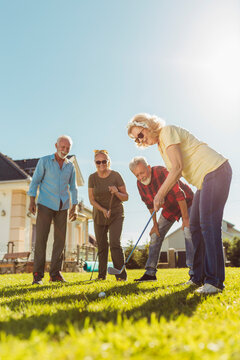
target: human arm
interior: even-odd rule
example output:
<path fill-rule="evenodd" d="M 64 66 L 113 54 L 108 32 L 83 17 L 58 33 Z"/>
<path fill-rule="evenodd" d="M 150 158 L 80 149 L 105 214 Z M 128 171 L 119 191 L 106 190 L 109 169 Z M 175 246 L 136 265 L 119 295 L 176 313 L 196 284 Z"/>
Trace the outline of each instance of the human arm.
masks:
<path fill-rule="evenodd" d="M 109 190 L 111 194 L 113 194 L 121 201 L 127 201 L 128 199 L 128 193 L 127 193 L 125 185 L 123 185 L 118 187 L 114 186 L 109 186 Z"/>
<path fill-rule="evenodd" d="M 109 218 L 110 216 L 110 210 L 108 210 L 103 207 L 94 199 L 93 188 L 88 188 L 88 192 L 89 200 L 92 206 L 98 210 L 102 212 L 103 212 L 105 218 Z"/>
<path fill-rule="evenodd" d="M 77 217 L 77 204 L 73 204 L 69 212 L 69 220 L 71 221 L 75 221 Z"/>
<path fill-rule="evenodd" d="M 182 229 L 184 230 L 185 227 L 189 228 L 189 218 L 187 204 L 185 198 L 184 200 L 178 201 L 179 206 L 181 211 L 182 217 Z"/>
<path fill-rule="evenodd" d="M 154 233 L 159 236 L 160 236 L 158 225 L 157 220 L 156 212 L 155 212 L 152 218 L 153 222 L 153 226 L 149 234 L 150 236 Z M 150 213 L 152 214 L 154 210 L 155 209 L 149 209 Z"/>
<path fill-rule="evenodd" d="M 166 179 L 158 191 L 154 199 L 154 211 L 158 211 L 164 202 L 164 199 L 167 194 L 175 184 L 181 176 L 183 165 L 182 153 L 181 151 L 180 144 L 175 144 L 168 146 L 166 150 L 167 155 L 171 163 L 171 168 Z"/>
<path fill-rule="evenodd" d="M 31 183 L 29 189 L 28 194 L 30 197 L 29 212 L 35 215 L 36 211 L 36 205 L 35 200 L 37 193 L 37 191 L 38 187 L 44 176 L 45 170 L 44 162 L 43 158 L 39 159 L 39 160 L 33 175 Z"/>
<path fill-rule="evenodd" d="M 74 165 L 73 164 L 72 172 L 71 176 L 69 180 L 69 188 L 71 196 L 72 206 L 69 212 L 69 220 L 71 221 L 75 221 L 77 217 L 77 213 L 78 195 L 78 191 L 76 181 L 76 173 Z"/>

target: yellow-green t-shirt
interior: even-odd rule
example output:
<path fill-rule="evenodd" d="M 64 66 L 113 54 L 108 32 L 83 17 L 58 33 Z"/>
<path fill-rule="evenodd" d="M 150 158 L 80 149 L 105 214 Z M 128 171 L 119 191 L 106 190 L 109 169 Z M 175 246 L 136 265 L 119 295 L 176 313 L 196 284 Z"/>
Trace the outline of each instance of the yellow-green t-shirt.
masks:
<path fill-rule="evenodd" d="M 167 147 L 174 144 L 179 144 L 181 149 L 183 161 L 183 165 L 182 176 L 191 184 L 197 187 L 197 189 L 201 189 L 204 178 L 207 174 L 215 170 L 220 166 L 227 160 L 220 154 L 211 148 L 205 143 L 199 140 L 195 137 L 189 132 L 187 130 L 177 126 L 170 125 L 162 128 L 160 132 L 159 139 L 159 143 L 158 148 L 161 154 L 166 165 L 168 170 L 170 170 L 172 166 L 166 152 Z"/>

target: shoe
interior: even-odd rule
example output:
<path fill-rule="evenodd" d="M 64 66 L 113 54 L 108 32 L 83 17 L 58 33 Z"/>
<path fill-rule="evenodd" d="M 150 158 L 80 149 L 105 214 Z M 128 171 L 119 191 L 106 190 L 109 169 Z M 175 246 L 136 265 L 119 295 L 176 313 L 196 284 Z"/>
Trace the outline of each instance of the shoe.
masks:
<path fill-rule="evenodd" d="M 223 291 L 221 289 L 214 286 L 210 284 L 206 283 L 204 285 L 194 291 L 197 292 L 195 293 L 207 295 L 208 294 L 215 294 Z"/>
<path fill-rule="evenodd" d="M 58 274 L 54 276 L 50 276 L 50 278 L 49 282 L 63 282 L 61 283 L 67 282 L 63 277 L 59 271 Z"/>
<path fill-rule="evenodd" d="M 41 285 L 43 284 L 42 279 L 42 277 L 39 273 L 35 272 L 33 276 L 33 280 L 32 285 L 37 284 L 37 285 Z"/>
<path fill-rule="evenodd" d="M 139 282 L 152 281 L 156 281 L 157 279 L 155 275 L 151 276 L 153 275 L 144 274 L 141 278 L 137 279 L 136 279 L 133 281 Z"/>
<path fill-rule="evenodd" d="M 191 279 L 188 280 L 188 281 L 184 283 L 184 285 L 195 286 L 200 286 Z"/>

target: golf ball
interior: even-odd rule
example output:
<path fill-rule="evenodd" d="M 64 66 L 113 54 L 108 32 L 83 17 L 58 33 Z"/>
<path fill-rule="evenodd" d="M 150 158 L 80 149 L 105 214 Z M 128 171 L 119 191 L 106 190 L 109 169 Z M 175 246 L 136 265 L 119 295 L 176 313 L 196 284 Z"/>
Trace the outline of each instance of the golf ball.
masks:
<path fill-rule="evenodd" d="M 104 292 L 100 292 L 98 295 L 99 298 L 103 298 L 106 297 L 106 293 Z"/>

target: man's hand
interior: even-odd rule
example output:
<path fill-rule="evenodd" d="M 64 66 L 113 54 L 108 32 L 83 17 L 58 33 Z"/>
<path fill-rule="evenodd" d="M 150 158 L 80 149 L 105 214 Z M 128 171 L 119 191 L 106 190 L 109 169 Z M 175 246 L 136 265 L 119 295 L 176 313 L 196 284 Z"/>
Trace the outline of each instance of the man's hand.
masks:
<path fill-rule="evenodd" d="M 77 217 L 77 205 L 73 205 L 70 211 L 69 212 L 69 220 L 71 221 L 75 221 Z"/>
<path fill-rule="evenodd" d="M 182 229 L 183 231 L 185 227 L 189 228 L 190 227 L 189 218 L 189 217 L 185 218 L 182 218 Z"/>
<path fill-rule="evenodd" d="M 158 236 L 160 236 L 159 229 L 157 224 L 154 224 L 154 225 L 151 230 L 149 234 L 150 236 L 154 233 Z"/>
<path fill-rule="evenodd" d="M 33 214 L 34 216 L 36 213 L 36 206 L 35 199 L 34 197 L 30 197 L 29 212 Z"/>

